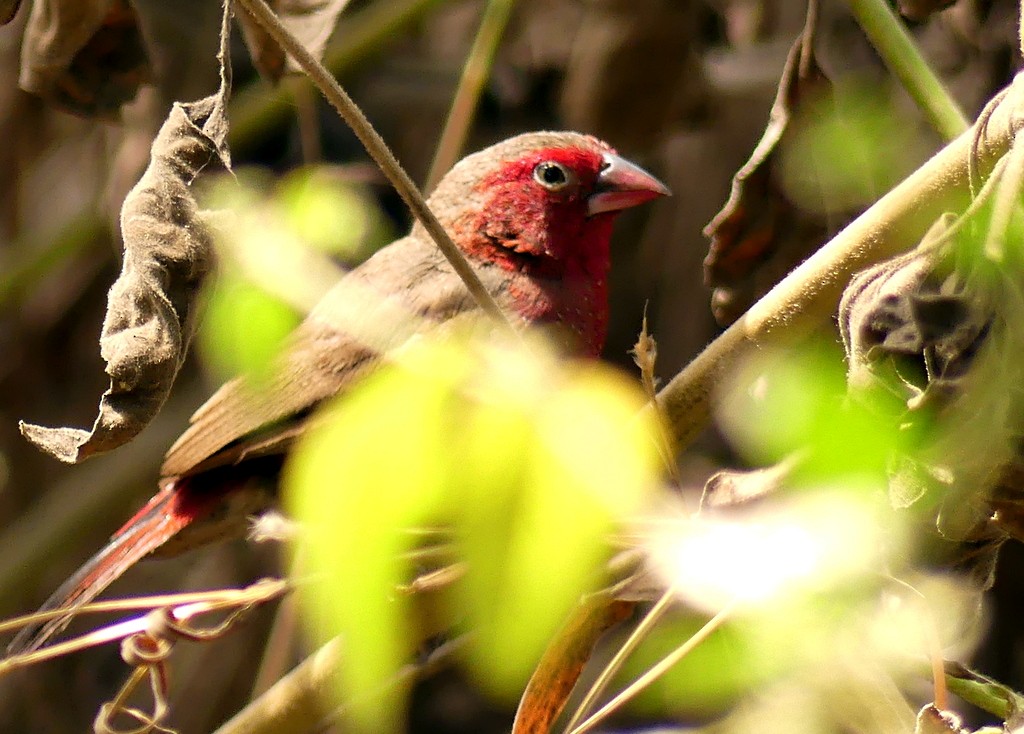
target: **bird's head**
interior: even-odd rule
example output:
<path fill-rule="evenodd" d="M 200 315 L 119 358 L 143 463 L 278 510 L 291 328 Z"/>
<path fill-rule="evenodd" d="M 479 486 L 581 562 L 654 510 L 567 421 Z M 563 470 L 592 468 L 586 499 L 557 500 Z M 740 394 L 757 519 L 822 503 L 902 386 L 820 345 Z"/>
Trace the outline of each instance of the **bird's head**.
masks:
<path fill-rule="evenodd" d="M 462 249 L 473 258 L 542 276 L 561 277 L 567 269 L 601 277 L 607 270 L 612 220 L 619 211 L 670 193 L 668 189 L 651 175 L 617 155 L 611 147 L 594 137 L 568 132 L 539 132 L 516 136 L 463 159 L 442 180 L 428 202 Z"/>

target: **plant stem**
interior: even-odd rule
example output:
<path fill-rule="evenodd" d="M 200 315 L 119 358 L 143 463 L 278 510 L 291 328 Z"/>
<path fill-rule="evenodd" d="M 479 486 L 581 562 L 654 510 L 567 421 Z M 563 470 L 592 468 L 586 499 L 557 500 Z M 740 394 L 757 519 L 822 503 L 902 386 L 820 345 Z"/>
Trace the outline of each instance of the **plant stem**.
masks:
<path fill-rule="evenodd" d="M 578 705 L 576 710 L 564 727 L 565 731 L 573 731 L 577 724 L 603 694 L 628 657 L 648 635 L 674 600 L 676 592 L 674 588 L 668 588 L 648 612 L 623 644 L 616 652 L 611 661 L 605 666 Z"/>
<path fill-rule="evenodd" d="M 685 642 L 660 661 L 581 724 L 570 731 L 570 734 L 585 734 L 664 674 L 706 640 L 730 618 L 736 607 L 736 602 L 734 601 L 726 605 Z"/>
<path fill-rule="evenodd" d="M 442 177 L 457 161 L 464 146 L 484 84 L 488 77 L 501 39 L 516 0 L 490 0 L 485 7 L 478 31 L 464 65 L 463 70 L 427 179 L 425 190 L 432 191 Z"/>
<path fill-rule="evenodd" d="M 902 23 L 885 0 L 848 0 L 849 7 L 872 44 L 890 70 L 901 82 L 935 128 L 945 140 L 950 141 L 967 129 L 970 124 L 968 120 L 924 59 Z"/>
<path fill-rule="evenodd" d="M 840 297 L 852 274 L 912 247 L 943 212 L 961 210 L 969 199 L 968 172 L 975 132 L 973 128 L 954 140 L 867 210 L 774 287 L 667 384 L 657 396 L 676 433 L 680 451 L 692 441 L 710 420 L 712 396 L 726 371 L 746 355 L 800 329 L 822 323 L 833 315 Z M 979 131 L 981 138 L 977 151 L 982 167 L 987 169 L 1007 151 L 1012 135 L 1012 119 L 1016 111 L 1023 109 L 1024 81 L 1014 81 L 1006 96 Z"/>
<path fill-rule="evenodd" d="M 333 76 L 280 22 L 264 0 L 238 0 L 256 21 L 298 64 L 346 122 L 387 177 L 413 214 L 422 224 L 484 312 L 500 324 L 512 328 L 497 303 L 483 285 L 471 266 L 427 205 L 418 189 L 366 117 Z"/>
<path fill-rule="evenodd" d="M 323 730 L 325 702 L 336 699 L 338 687 L 336 677 L 342 654 L 340 642 L 336 639 L 327 643 L 283 677 L 267 691 L 218 728 L 214 734 L 302 734 L 306 732 Z M 464 636 L 447 642 L 434 650 L 425 661 L 404 666 L 389 683 L 388 687 L 403 686 L 448 664 L 455 653 L 466 644 Z M 343 713 L 346 707 L 344 703 L 338 713 Z M 335 714 L 329 720 L 337 719 Z"/>

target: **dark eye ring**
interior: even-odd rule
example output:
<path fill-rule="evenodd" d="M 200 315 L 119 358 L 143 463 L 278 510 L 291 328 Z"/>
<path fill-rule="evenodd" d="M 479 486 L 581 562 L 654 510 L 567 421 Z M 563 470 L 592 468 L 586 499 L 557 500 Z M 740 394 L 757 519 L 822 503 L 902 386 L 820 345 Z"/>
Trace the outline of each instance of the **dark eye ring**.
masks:
<path fill-rule="evenodd" d="M 551 191 L 558 191 L 563 189 L 571 183 L 573 179 L 572 175 L 565 167 L 558 163 L 551 161 L 546 161 L 538 164 L 534 169 L 533 174 L 535 181 L 543 187 Z"/>

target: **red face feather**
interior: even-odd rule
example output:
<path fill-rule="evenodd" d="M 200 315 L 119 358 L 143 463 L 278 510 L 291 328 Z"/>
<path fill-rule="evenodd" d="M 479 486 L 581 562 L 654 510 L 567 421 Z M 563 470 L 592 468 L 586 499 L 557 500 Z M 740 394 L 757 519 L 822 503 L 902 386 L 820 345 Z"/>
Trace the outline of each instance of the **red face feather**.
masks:
<path fill-rule="evenodd" d="M 506 267 L 518 269 L 524 264 L 542 268 L 549 277 L 558 277 L 559 266 L 568 266 L 573 260 L 595 260 L 599 269 L 607 270 L 607 251 L 593 252 L 592 245 L 607 246 L 613 212 L 588 218 L 587 197 L 595 191 L 597 179 L 603 164 L 602 152 L 614 153 L 609 147 L 605 151 L 575 148 L 544 148 L 505 164 L 479 181 L 478 191 L 484 204 L 475 214 L 470 231 L 478 235 L 474 242 L 468 243 L 471 254 L 482 254 L 489 249 L 500 258 L 501 249 L 528 256 L 525 260 L 512 258 L 502 261 Z M 545 187 L 538 179 L 538 166 L 554 163 L 567 177 L 565 184 L 556 190 Z"/>
<path fill-rule="evenodd" d="M 497 265 L 509 274 L 508 292 L 512 309 L 529 322 L 559 322 L 576 333 L 584 352 L 597 355 L 604 345 L 608 316 L 608 280 L 612 223 L 620 209 L 664 193 L 665 189 L 653 179 L 616 156 L 613 149 L 593 138 L 579 136 L 580 145 L 542 146 L 506 161 L 478 178 L 468 199 L 477 206 L 467 206 L 455 227 L 458 243 L 469 256 L 482 263 Z M 623 190 L 641 198 L 631 203 L 609 203 L 608 194 L 621 196 Z M 607 197 L 599 206 L 593 205 L 599 195 Z M 621 182 L 624 165 L 629 182 Z"/>

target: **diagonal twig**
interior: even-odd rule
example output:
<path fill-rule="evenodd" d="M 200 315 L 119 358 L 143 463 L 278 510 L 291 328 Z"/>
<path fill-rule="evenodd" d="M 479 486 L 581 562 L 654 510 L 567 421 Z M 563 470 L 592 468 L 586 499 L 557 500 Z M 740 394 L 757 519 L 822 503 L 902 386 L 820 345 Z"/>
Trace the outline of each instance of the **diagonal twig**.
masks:
<path fill-rule="evenodd" d="M 778 284 L 686 366 L 658 393 L 658 400 L 673 426 L 680 451 L 696 438 L 710 420 L 713 394 L 727 370 L 749 353 L 830 318 L 849 279 L 857 271 L 911 248 L 942 213 L 963 209 L 969 199 L 968 171 L 974 154 L 987 171 L 1007 150 L 1013 134 L 1015 112 L 1024 109 L 1024 78 L 1018 77 L 1007 89 L 1006 96 L 987 119 L 978 145 L 974 147 L 975 128 L 968 129 L 852 222 Z"/>
<path fill-rule="evenodd" d="M 390 181 L 416 218 L 420 221 L 482 309 L 499 323 L 511 327 L 504 313 L 484 286 L 471 266 L 427 205 L 421 193 L 360 109 L 331 74 L 281 23 L 263 0 L 237 0 L 277 43 L 292 57 L 351 128 L 368 152 Z"/>

